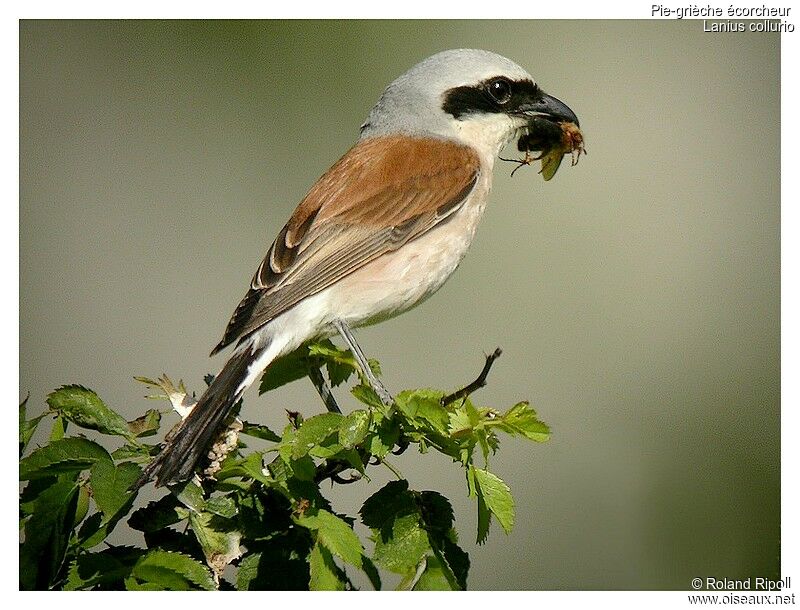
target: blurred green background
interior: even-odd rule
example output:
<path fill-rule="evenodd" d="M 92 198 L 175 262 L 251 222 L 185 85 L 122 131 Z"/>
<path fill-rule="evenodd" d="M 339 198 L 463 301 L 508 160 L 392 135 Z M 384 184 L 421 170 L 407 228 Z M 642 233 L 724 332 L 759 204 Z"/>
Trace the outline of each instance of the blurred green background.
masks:
<path fill-rule="evenodd" d="M 437 456 L 407 453 L 397 462 L 416 489 L 439 489 L 453 501 L 462 542 L 472 559 L 472 589 L 688 589 L 691 577 L 778 576 L 780 551 L 779 236 L 780 38 L 775 34 L 709 34 L 699 21 L 506 21 L 20 22 L 20 397 L 30 391 L 29 411 L 44 407 L 45 394 L 63 383 L 85 383 L 130 419 L 151 406 L 131 376 L 167 373 L 199 391 L 205 372 L 216 372 L 223 359 L 207 359 L 270 242 L 315 179 L 356 140 L 359 126 L 387 83 L 419 60 L 446 47 L 479 47 L 499 52 L 526 67 L 544 89 L 568 103 L 580 117 L 590 155 L 545 183 L 529 168 L 510 178 L 511 164 L 497 163 L 492 199 L 471 251 L 453 278 L 433 299 L 404 316 L 358 333 L 368 355 L 382 361 L 389 389 L 430 386 L 454 389 L 475 377 L 486 353 L 499 344 L 504 350 L 477 402 L 504 407 L 528 398 L 554 431 L 550 444 L 506 440 L 491 467 L 510 484 L 518 503 L 515 531 L 507 538 L 495 523 L 487 545 L 475 546 L 475 509 L 458 468 Z M 310 415 L 322 408 L 309 383 L 298 382 L 271 396 L 247 395 L 244 417 L 281 428 L 288 407 Z M 382 475 L 329 493 L 337 509 L 352 513 L 383 481 Z"/>

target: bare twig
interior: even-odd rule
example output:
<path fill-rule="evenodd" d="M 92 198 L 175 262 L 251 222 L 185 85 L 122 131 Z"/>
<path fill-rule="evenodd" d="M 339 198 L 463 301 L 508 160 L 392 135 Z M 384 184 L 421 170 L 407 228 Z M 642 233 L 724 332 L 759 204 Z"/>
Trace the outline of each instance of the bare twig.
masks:
<path fill-rule="evenodd" d="M 486 357 L 486 361 L 484 366 L 478 377 L 472 382 L 466 386 L 442 398 L 441 401 L 442 406 L 445 406 L 460 399 L 465 398 L 475 391 L 485 386 L 487 377 L 494 361 L 501 355 L 502 351 L 498 346 L 494 352 Z"/>

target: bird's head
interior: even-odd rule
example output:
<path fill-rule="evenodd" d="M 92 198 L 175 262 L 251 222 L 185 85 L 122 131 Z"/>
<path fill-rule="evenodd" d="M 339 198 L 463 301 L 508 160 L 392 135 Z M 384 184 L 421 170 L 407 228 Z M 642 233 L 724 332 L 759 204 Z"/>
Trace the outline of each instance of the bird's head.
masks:
<path fill-rule="evenodd" d="M 484 50 L 456 49 L 438 53 L 424 60 L 399 77 L 388 86 L 362 126 L 362 138 L 397 133 L 451 138 L 475 148 L 490 164 L 503 147 L 514 139 L 519 139 L 519 146 L 535 144 L 543 151 L 560 145 L 561 130 L 558 125 L 580 125 L 577 116 L 567 105 L 542 90 L 528 72 L 507 58 Z"/>

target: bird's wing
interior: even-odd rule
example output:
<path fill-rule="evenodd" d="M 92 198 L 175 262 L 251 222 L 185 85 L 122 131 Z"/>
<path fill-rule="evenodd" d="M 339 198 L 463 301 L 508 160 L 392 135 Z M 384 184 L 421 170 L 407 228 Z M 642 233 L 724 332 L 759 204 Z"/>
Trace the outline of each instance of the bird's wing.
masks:
<path fill-rule="evenodd" d="M 479 159 L 474 149 L 443 139 L 386 136 L 361 140 L 320 178 L 296 209 L 277 237 L 253 278 L 250 289 L 233 314 L 222 339 L 212 354 L 256 330 L 300 301 L 326 288 L 385 253 L 390 252 L 425 233 L 448 218 L 459 208 L 476 184 L 480 169 Z"/>

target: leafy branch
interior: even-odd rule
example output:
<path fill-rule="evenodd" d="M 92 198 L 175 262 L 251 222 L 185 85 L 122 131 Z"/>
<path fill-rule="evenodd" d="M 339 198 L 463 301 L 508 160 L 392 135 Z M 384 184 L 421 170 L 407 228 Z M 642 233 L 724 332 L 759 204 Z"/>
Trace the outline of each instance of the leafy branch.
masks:
<path fill-rule="evenodd" d="M 470 558 L 459 546 L 450 502 L 437 491 L 415 491 L 391 463 L 391 455 L 414 445 L 423 454 L 433 450 L 447 455 L 464 470 L 468 496 L 475 498 L 478 515 L 477 542 L 484 543 L 494 518 L 508 534 L 514 525 L 514 501 L 508 485 L 488 468 L 490 457 L 499 449 L 499 432 L 543 443 L 550 431 L 525 401 L 504 410 L 476 406 L 469 395 L 482 385 L 499 350 L 489 357 L 479 378 L 452 395 L 432 388 L 399 392 L 393 405 L 387 408 L 364 379 L 351 353 L 326 340 L 306 346 L 269 366 L 260 383 L 261 394 L 318 371 L 315 386 L 336 388 L 355 378 L 350 393 L 359 406 L 343 415 L 331 394 L 325 401 L 329 411 L 305 419 L 298 413 L 288 412 L 288 422 L 279 435 L 265 426 L 235 419 L 221 435 L 223 451 L 215 449 L 215 465 L 193 480 L 170 488 L 163 497 L 133 511 L 137 492 L 130 489 L 159 447 L 145 440 L 159 432 L 162 414 L 155 408 L 128 422 L 89 389 L 75 385 L 61 387 L 47 397 L 48 412 L 27 420 L 28 397 L 19 407 L 20 481 L 26 482 L 20 494 L 20 589 L 126 589 L 130 590 L 241 589 L 354 589 L 350 575 L 361 570 L 375 589 L 381 588 L 381 570 L 401 576 L 400 589 L 466 589 Z M 370 469 L 386 466 L 397 478 L 370 495 L 357 515 L 339 514 L 321 492 L 323 480 L 342 485 L 369 476 Z M 176 387 L 165 375 L 157 380 L 136 378 L 157 389 L 184 415 L 193 402 L 182 383 Z M 106 538 L 122 521 L 144 537 L 144 547 L 109 545 Z M 29 452 L 31 438 L 47 416 L 52 420 L 49 442 Z M 368 552 L 353 528 L 358 518 L 371 531 L 372 553 Z M 257 450 L 247 447 L 246 437 L 268 440 L 268 449 Z M 70 425 L 93 432 L 94 441 L 81 432 L 66 435 Z M 378 362 L 369 362 L 374 374 L 381 375 Z M 96 440 L 117 444 L 110 452 Z"/>

